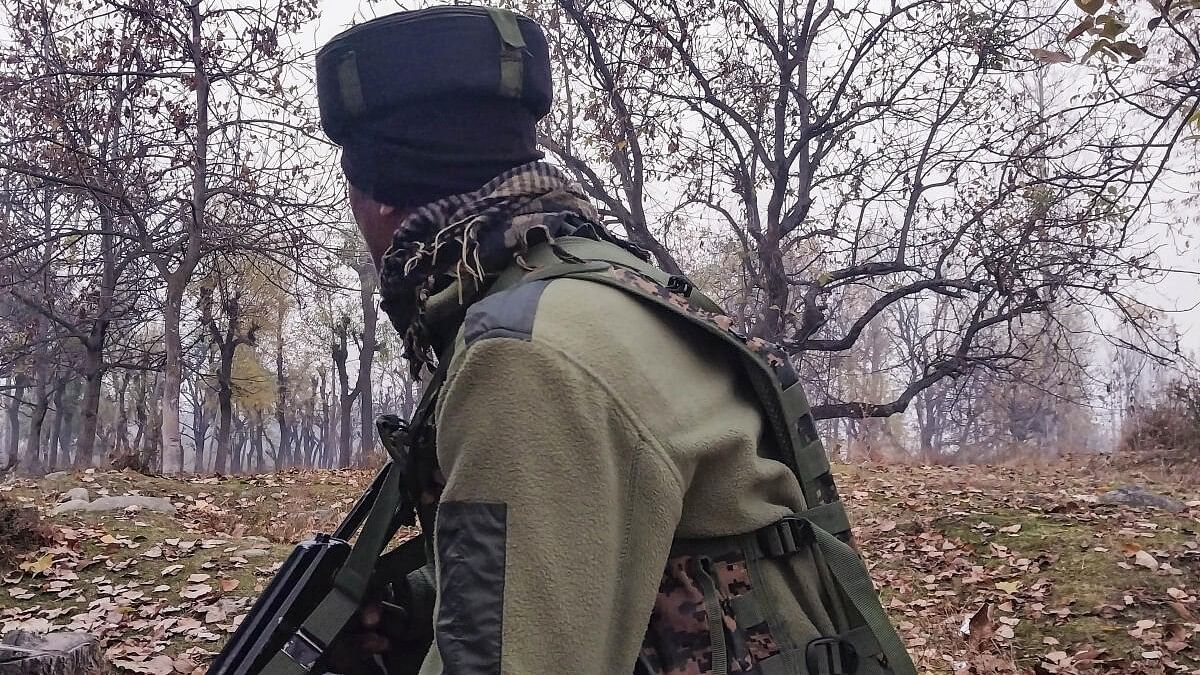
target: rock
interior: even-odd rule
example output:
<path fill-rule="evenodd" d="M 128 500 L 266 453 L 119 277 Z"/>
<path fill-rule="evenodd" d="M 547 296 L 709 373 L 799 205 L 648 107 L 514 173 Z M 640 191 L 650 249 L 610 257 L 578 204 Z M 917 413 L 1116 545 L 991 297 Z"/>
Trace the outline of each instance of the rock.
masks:
<path fill-rule="evenodd" d="M 85 510 L 89 503 L 88 501 L 82 500 L 72 500 L 54 507 L 50 512 L 50 516 L 54 516 L 75 511 Z"/>
<path fill-rule="evenodd" d="M 61 501 L 80 501 L 89 502 L 91 499 L 90 494 L 86 488 L 81 487 L 77 487 L 63 493 Z"/>
<path fill-rule="evenodd" d="M 38 634 L 21 631 L 13 631 L 0 639 L 0 675 L 107 675 L 111 672 L 96 637 L 82 633 L 71 633 L 65 632 Z"/>
<path fill-rule="evenodd" d="M 263 557 L 269 555 L 270 551 L 264 548 L 253 548 L 237 551 L 234 555 L 249 559 L 250 558 Z"/>
<path fill-rule="evenodd" d="M 60 505 L 51 511 L 51 515 L 79 511 L 94 512 L 121 511 L 131 507 L 170 514 L 175 514 L 176 508 L 167 498 L 136 495 L 121 496 L 101 497 L 91 502 L 73 501 Z"/>
<path fill-rule="evenodd" d="M 1184 504 L 1174 499 L 1151 492 L 1141 486 L 1131 485 L 1117 488 L 1102 495 L 1098 500 L 1101 504 L 1129 506 L 1143 508 L 1156 508 L 1175 513 L 1184 510 Z"/>
<path fill-rule="evenodd" d="M 45 480 L 54 480 L 60 478 L 66 477 L 70 475 L 70 471 L 57 471 L 46 474 L 43 478 Z"/>

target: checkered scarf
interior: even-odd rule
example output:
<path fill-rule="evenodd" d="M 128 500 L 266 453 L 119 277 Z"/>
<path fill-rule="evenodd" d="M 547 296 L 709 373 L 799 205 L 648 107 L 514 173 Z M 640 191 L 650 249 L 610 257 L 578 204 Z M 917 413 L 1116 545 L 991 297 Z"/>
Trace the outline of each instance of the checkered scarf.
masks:
<path fill-rule="evenodd" d="M 573 218 L 597 224 L 600 218 L 579 187 L 554 166 L 540 161 L 520 166 L 501 174 L 477 191 L 451 196 L 416 209 L 398 229 L 381 263 L 381 307 L 404 337 L 405 355 L 415 375 L 434 361 L 425 314 L 430 297 L 461 279 L 481 282 L 509 267 L 514 261 L 523 264 L 523 256 L 531 246 L 554 239 L 567 229 L 567 220 Z M 481 284 L 462 284 L 463 289 Z"/>

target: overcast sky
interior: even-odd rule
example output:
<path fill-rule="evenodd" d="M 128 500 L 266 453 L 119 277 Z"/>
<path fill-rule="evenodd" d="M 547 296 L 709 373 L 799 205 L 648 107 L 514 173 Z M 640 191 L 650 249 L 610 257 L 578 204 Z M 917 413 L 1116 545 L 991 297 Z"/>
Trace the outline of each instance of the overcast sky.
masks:
<path fill-rule="evenodd" d="M 1138 289 L 1138 296 L 1147 303 L 1171 312 L 1174 320 L 1184 335 L 1184 348 L 1200 356 L 1200 198 L 1190 207 L 1187 216 L 1188 225 L 1180 231 L 1161 230 L 1151 234 L 1163 267 L 1174 270 L 1156 285 Z M 314 46 L 318 47 L 342 30 L 366 18 L 390 14 L 398 5 L 394 2 L 361 3 L 356 0 L 322 0 L 322 17 L 316 26 L 312 37 Z M 1190 181 L 1181 181 L 1176 188 L 1178 197 L 1200 193 L 1200 177 L 1193 176 Z"/>

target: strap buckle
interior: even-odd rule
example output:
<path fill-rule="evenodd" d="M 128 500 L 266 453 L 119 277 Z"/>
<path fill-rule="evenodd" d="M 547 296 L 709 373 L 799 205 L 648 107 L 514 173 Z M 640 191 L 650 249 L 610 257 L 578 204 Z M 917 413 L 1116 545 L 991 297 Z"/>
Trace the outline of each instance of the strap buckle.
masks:
<path fill-rule="evenodd" d="M 685 277 L 680 275 L 673 275 L 669 277 L 666 287 L 670 292 L 680 295 L 686 298 L 690 296 L 694 288 L 693 284 Z"/>
<path fill-rule="evenodd" d="M 293 635 L 284 645 L 280 651 L 290 658 L 306 673 L 312 672 L 318 662 L 325 652 L 325 646 L 301 627 Z"/>
<path fill-rule="evenodd" d="M 859 660 L 857 652 L 852 644 L 838 636 L 816 638 L 809 642 L 806 649 L 806 663 L 809 672 L 815 675 L 852 675 L 858 671 Z"/>
<path fill-rule="evenodd" d="M 802 517 L 791 515 L 783 518 L 757 531 L 758 542 L 765 556 L 769 558 L 775 558 L 791 555 L 811 544 L 814 539 L 811 522 Z"/>

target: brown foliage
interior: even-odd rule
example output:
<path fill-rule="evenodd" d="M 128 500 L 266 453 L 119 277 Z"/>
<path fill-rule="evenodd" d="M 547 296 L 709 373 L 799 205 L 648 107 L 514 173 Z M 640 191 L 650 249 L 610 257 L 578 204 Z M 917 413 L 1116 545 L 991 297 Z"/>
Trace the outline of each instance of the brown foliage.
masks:
<path fill-rule="evenodd" d="M 1170 385 L 1163 400 L 1149 407 L 1134 413 L 1125 424 L 1119 449 L 1136 460 L 1168 463 L 1173 465 L 1200 463 L 1200 380 L 1181 380 Z"/>
<path fill-rule="evenodd" d="M 23 554 L 48 544 L 52 538 L 52 530 L 41 519 L 37 508 L 20 505 L 4 495 L 0 493 L 0 569 L 4 569 Z"/>

